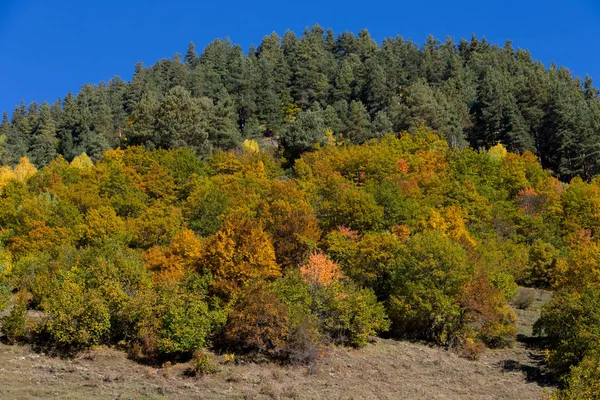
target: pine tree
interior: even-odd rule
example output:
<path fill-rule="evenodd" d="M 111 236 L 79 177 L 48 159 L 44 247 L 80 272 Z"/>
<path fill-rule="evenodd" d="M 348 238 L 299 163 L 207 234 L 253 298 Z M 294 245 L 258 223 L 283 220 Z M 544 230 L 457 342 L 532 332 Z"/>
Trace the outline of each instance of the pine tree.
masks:
<path fill-rule="evenodd" d="M 372 126 L 373 131 L 376 137 L 381 137 L 387 134 L 393 133 L 393 126 L 385 111 L 379 111 L 375 116 Z"/>
<path fill-rule="evenodd" d="M 190 146 L 199 155 L 207 155 L 210 151 L 210 144 L 208 140 L 208 135 L 203 120 L 204 116 L 201 108 L 196 100 L 191 97 L 189 92 L 182 87 L 178 86 L 169 91 L 165 98 L 161 101 L 158 109 L 156 113 L 156 123 L 153 141 L 158 148 L 173 148 Z"/>
<path fill-rule="evenodd" d="M 363 102 L 373 116 L 376 112 L 384 110 L 387 106 L 390 97 L 387 83 L 385 73 L 378 60 L 371 58 L 365 62 L 365 85 L 363 95 Z"/>
<path fill-rule="evenodd" d="M 144 93 L 140 101 L 135 106 L 127 121 L 127 127 L 125 130 L 125 140 L 131 145 L 145 145 L 150 148 L 154 147 L 158 144 L 153 142 L 156 122 L 156 114 L 159 107 L 159 103 L 152 93 Z"/>
<path fill-rule="evenodd" d="M 184 57 L 184 61 L 187 66 L 192 69 L 196 68 L 199 62 L 199 60 L 195 49 L 195 45 L 191 40 L 190 42 L 187 51 Z"/>
<path fill-rule="evenodd" d="M 329 104 L 322 113 L 323 120 L 326 128 L 331 130 L 335 135 L 339 134 L 346 129 L 346 128 L 339 116 L 338 113 L 334 107 Z"/>
<path fill-rule="evenodd" d="M 321 112 L 307 111 L 302 111 L 297 114 L 296 121 L 280 136 L 280 144 L 283 148 L 288 159 L 292 161 L 299 157 L 303 152 L 313 150 L 317 144 L 323 144 L 325 140 L 325 132 L 326 128 L 322 117 Z"/>
<path fill-rule="evenodd" d="M 351 101 L 351 97 L 353 92 L 354 79 L 354 75 L 351 61 L 346 59 L 342 61 L 342 62 L 334 81 L 334 86 L 332 92 L 332 98 L 336 100 L 342 100 Z"/>
<path fill-rule="evenodd" d="M 239 146 L 241 142 L 241 136 L 234 121 L 232 106 L 232 102 L 226 94 L 215 104 L 209 101 L 205 103 L 203 109 L 206 116 L 206 129 L 208 133 L 208 137 L 213 147 L 228 150 L 233 149 Z"/>
<path fill-rule="evenodd" d="M 38 119 L 32 133 L 33 134 L 29 151 L 29 157 L 31 161 L 36 167 L 40 168 L 51 162 L 57 155 L 57 150 L 56 127 L 51 115 L 50 109 L 48 103 L 43 103 L 41 107 Z"/>
<path fill-rule="evenodd" d="M 3 155 L 5 150 L 5 145 L 8 135 L 9 137 L 10 131 L 10 124 L 8 116 L 9 115 L 5 112 L 4 111 L 2 121 L 0 125 L 0 160 L 4 159 Z"/>
<path fill-rule="evenodd" d="M 348 118 L 346 136 L 354 143 L 362 143 L 372 137 L 371 128 L 371 123 L 369 115 L 366 108 L 362 102 L 354 100 L 350 104 L 348 114 Z"/>

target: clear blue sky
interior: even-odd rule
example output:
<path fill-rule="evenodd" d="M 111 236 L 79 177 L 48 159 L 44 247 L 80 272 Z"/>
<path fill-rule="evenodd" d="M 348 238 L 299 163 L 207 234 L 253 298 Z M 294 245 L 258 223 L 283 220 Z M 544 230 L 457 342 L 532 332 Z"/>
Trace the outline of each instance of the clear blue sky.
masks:
<path fill-rule="evenodd" d="M 366 27 L 377 41 L 398 34 L 422 44 L 428 34 L 441 38 L 449 35 L 457 39 L 470 37 L 474 33 L 500 45 L 512 38 L 514 46 L 530 50 L 534 58 L 548 64 L 552 61 L 567 67 L 576 75 L 583 76 L 588 73 L 600 83 L 600 2 L 596 0 L 455 1 L 319 1 L 307 0 L 285 1 L 232 1 L 134 0 L 0 0 L 0 111 L 10 111 L 23 99 L 27 103 L 34 101 L 53 101 L 70 91 L 77 92 L 84 83 L 98 83 L 115 75 L 130 80 L 136 61 L 149 65 L 161 58 L 170 57 L 176 52 L 184 53 L 190 40 L 194 41 L 199 51 L 213 39 L 227 37 L 247 49 L 252 44 L 258 45 L 262 37 L 274 31 L 281 34 L 290 29 L 301 35 L 305 27 L 317 23 L 336 32 L 347 30 L 356 32 Z"/>

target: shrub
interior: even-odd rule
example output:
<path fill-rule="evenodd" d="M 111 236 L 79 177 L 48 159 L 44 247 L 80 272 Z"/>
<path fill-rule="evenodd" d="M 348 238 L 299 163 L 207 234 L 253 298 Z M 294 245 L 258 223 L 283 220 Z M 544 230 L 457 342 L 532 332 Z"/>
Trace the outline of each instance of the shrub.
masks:
<path fill-rule="evenodd" d="M 529 288 L 521 288 L 516 296 L 512 301 L 513 305 L 517 308 L 522 310 L 526 310 L 530 308 L 536 298 L 536 293 L 535 289 Z"/>
<path fill-rule="evenodd" d="M 288 329 L 289 317 L 287 308 L 274 294 L 269 291 L 264 283 L 259 283 L 247 289 L 237 300 L 228 314 L 228 319 L 221 340 L 224 347 L 237 353 L 248 354 L 252 353 L 269 357 L 276 357 L 284 347 L 288 337 Z"/>
<path fill-rule="evenodd" d="M 288 309 L 288 336 L 286 344 L 281 353 L 282 359 L 291 364 L 309 364 L 318 358 L 322 350 L 324 338 L 321 332 L 320 322 L 317 315 L 312 312 L 313 301 L 308 283 L 303 278 L 298 268 L 289 271 L 283 278 L 276 281 L 269 288 Z"/>
<path fill-rule="evenodd" d="M 42 326 L 42 331 L 50 335 L 52 341 L 67 351 L 77 351 L 100 343 L 110 328 L 110 313 L 106 303 L 97 290 L 87 289 L 81 285 L 67 279 L 42 301 L 41 306 L 48 315 Z"/>
<path fill-rule="evenodd" d="M 323 339 L 318 327 L 318 321 L 314 318 L 306 317 L 294 326 L 288 335 L 286 344 L 281 353 L 281 358 L 286 362 L 293 365 L 304 365 L 312 363 L 318 359 L 322 353 L 323 343 Z"/>
<path fill-rule="evenodd" d="M 546 336 L 549 348 L 547 359 L 548 364 L 552 371 L 562 380 L 572 366 L 580 363 L 588 352 L 597 350 L 600 343 L 600 290 L 593 287 L 587 287 L 580 293 L 572 293 L 562 292 L 556 293 L 551 301 L 544 306 L 541 316 L 534 326 L 534 334 Z"/>
<path fill-rule="evenodd" d="M 9 285 L 5 283 L 4 283 L 0 280 L 0 312 L 10 305 L 10 301 L 11 289 Z"/>
<path fill-rule="evenodd" d="M 0 312 L 10 305 L 10 299 L 12 291 L 11 286 L 8 281 L 8 273 L 11 269 L 10 256 L 4 249 L 0 249 Z"/>
<path fill-rule="evenodd" d="M 11 344 L 14 344 L 23 340 L 26 335 L 26 322 L 27 318 L 26 307 L 27 304 L 25 300 L 24 296 L 18 296 L 17 300 L 11 309 L 8 315 L 7 315 L 0 320 L 0 331 L 4 336 L 6 341 Z"/>
<path fill-rule="evenodd" d="M 470 360 L 478 360 L 485 349 L 485 344 L 481 340 L 468 337 L 459 341 L 458 353 L 460 356 Z"/>
<path fill-rule="evenodd" d="M 223 192 L 223 188 L 206 178 L 193 180 L 192 191 L 186 200 L 182 205 L 183 214 L 187 221 L 188 226 L 198 234 L 204 236 L 212 235 L 218 231 L 222 223 L 221 216 L 225 213 L 231 202 L 228 196 Z"/>
<path fill-rule="evenodd" d="M 390 287 L 388 292 L 387 309 L 392 322 L 392 333 L 396 336 L 432 340 L 445 345 L 451 337 L 462 329 L 462 319 L 463 310 L 459 302 L 464 287 L 473 277 L 474 267 L 468 263 L 465 251 L 462 247 L 438 231 L 424 231 L 409 238 L 399 255 L 394 258 L 390 266 Z"/>
<path fill-rule="evenodd" d="M 484 343 L 488 346 L 496 348 L 505 347 L 511 345 L 514 341 L 516 330 L 515 324 L 516 316 L 509 306 L 501 290 L 497 288 L 488 280 L 486 275 L 480 270 L 471 282 L 465 285 L 461 298 L 460 303 L 464 310 L 462 322 L 463 324 L 462 331 L 468 335 Z"/>
<path fill-rule="evenodd" d="M 213 330 L 215 323 L 215 316 L 210 311 L 207 303 L 193 294 L 185 294 L 171 298 L 170 304 L 166 308 L 164 315 L 162 317 L 162 325 L 158 332 L 157 346 L 160 353 L 168 357 L 188 354 L 205 345 L 207 337 Z"/>
<path fill-rule="evenodd" d="M 390 324 L 382 304 L 378 302 L 376 297 L 371 289 L 362 289 L 349 282 L 347 283 L 320 287 L 315 294 L 315 310 L 321 321 L 323 331 L 336 343 L 358 347 L 362 347 L 367 344 L 369 336 L 389 330 Z"/>
<path fill-rule="evenodd" d="M 155 288 L 142 293 L 128 305 L 130 317 L 136 323 L 132 333 L 134 337 L 130 344 L 134 356 L 139 353 L 153 361 L 168 359 L 186 358 L 207 344 L 208 337 L 218 331 L 223 325 L 225 321 L 225 314 L 219 307 L 209 304 L 206 299 L 207 281 L 191 277 L 186 281 L 180 284 L 165 283 Z"/>
<path fill-rule="evenodd" d="M 261 223 L 245 217 L 231 216 L 225 220 L 220 230 L 212 236 L 205 248 L 201 260 L 202 266 L 213 275 L 214 279 L 212 287 L 213 291 L 224 298 L 228 299 L 241 291 L 243 287 L 265 280 L 273 279 L 281 276 L 280 268 L 276 263 L 274 249 L 269 235 L 264 231 Z"/>
<path fill-rule="evenodd" d="M 553 276 L 555 272 L 557 260 L 559 257 L 559 251 L 552 245 L 537 239 L 529 248 L 529 266 L 527 270 L 527 277 L 524 281 L 528 284 L 538 287 L 545 288 L 550 287 L 553 281 Z"/>
<path fill-rule="evenodd" d="M 572 368 L 567 378 L 567 388 L 557 393 L 553 398 L 560 400 L 593 400 L 599 398 L 600 390 L 600 353 L 597 351 L 587 354 L 580 364 Z"/>
<path fill-rule="evenodd" d="M 196 350 L 193 355 L 192 360 L 192 367 L 191 371 L 193 375 L 200 376 L 217 373 L 219 370 L 218 366 L 213 363 L 211 357 L 207 354 L 200 350 Z"/>
<path fill-rule="evenodd" d="M 383 305 L 379 303 L 372 289 L 360 288 L 350 281 L 333 281 L 331 271 L 337 271 L 335 264 L 320 254 L 318 266 L 313 265 L 319 271 L 322 266 L 326 269 L 325 273 L 318 272 L 315 274 L 314 268 L 304 267 L 304 271 L 294 269 L 288 272 L 285 277 L 275 282 L 270 288 L 288 308 L 290 340 L 295 342 L 287 347 L 292 350 L 296 345 L 301 352 L 315 353 L 326 338 L 340 344 L 361 347 L 367 343 L 368 337 L 388 330 L 390 324 Z M 326 279 L 313 279 L 317 275 Z M 315 264 L 315 259 L 308 264 Z"/>
<path fill-rule="evenodd" d="M 328 286 L 338 281 L 342 277 L 339 265 L 328 258 L 324 253 L 316 251 L 312 253 L 301 267 L 300 272 L 304 280 L 311 285 L 316 286 L 314 285 Z"/>

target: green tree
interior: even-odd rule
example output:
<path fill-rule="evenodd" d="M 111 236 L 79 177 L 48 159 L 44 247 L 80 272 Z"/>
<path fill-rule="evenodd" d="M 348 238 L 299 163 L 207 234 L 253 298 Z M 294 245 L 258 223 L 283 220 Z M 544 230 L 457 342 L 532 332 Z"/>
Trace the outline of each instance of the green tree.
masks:
<path fill-rule="evenodd" d="M 190 96 L 189 92 L 182 87 L 178 86 L 169 91 L 160 104 L 156 114 L 156 121 L 154 137 L 154 141 L 157 147 L 164 148 L 173 148 L 189 146 L 195 150 L 198 155 L 206 155 L 210 150 L 210 145 L 205 127 L 205 116 L 200 107 L 197 101 Z"/>
<path fill-rule="evenodd" d="M 371 121 L 366 108 L 362 102 L 354 100 L 350 104 L 348 114 L 348 118 L 346 134 L 353 143 L 362 143 L 373 137 L 371 130 Z"/>
<path fill-rule="evenodd" d="M 41 108 L 37 122 L 32 132 L 33 136 L 31 142 L 29 153 L 31 160 L 38 168 L 46 165 L 57 156 L 56 126 L 52 118 L 48 104 L 44 103 Z"/>
<path fill-rule="evenodd" d="M 299 157 L 303 152 L 313 150 L 316 145 L 324 143 L 325 137 L 325 125 L 322 117 L 321 112 L 309 111 L 302 111 L 297 114 L 296 121 L 280 136 L 280 143 L 288 157 L 293 160 Z"/>

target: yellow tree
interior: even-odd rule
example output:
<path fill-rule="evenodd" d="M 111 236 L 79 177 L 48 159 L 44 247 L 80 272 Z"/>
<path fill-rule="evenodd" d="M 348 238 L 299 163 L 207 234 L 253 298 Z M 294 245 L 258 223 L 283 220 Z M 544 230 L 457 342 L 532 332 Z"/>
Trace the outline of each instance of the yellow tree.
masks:
<path fill-rule="evenodd" d="M 33 164 L 25 157 L 20 159 L 18 165 L 14 168 L 15 178 L 23 182 L 24 182 L 32 176 L 38 171 Z"/>
<path fill-rule="evenodd" d="M 297 265 L 306 256 L 311 249 L 315 247 L 321 236 L 321 231 L 318 226 L 318 220 L 311 206 L 303 194 L 293 182 L 272 181 L 268 197 L 261 203 L 260 210 L 261 219 L 265 224 L 265 230 L 272 235 L 277 260 L 282 266 Z"/>
<path fill-rule="evenodd" d="M 213 288 L 215 292 L 224 297 L 229 297 L 240 292 L 241 288 L 253 282 L 273 279 L 281 276 L 281 271 L 275 260 L 275 252 L 269 235 L 264 231 L 261 223 L 244 217 L 233 215 L 225 220 L 220 230 L 211 237 L 204 250 L 200 262 L 201 268 L 205 268 L 213 274 Z"/>
<path fill-rule="evenodd" d="M 92 161 L 86 153 L 85 152 L 80 155 L 75 157 L 70 163 L 71 167 L 79 169 L 91 169 L 94 165 Z"/>
<path fill-rule="evenodd" d="M 84 236 L 88 241 L 105 240 L 111 237 L 124 235 L 126 231 L 125 222 L 118 216 L 113 208 L 109 206 L 101 206 L 101 207 L 90 210 L 86 216 L 86 223 L 84 229 Z"/>
<path fill-rule="evenodd" d="M 143 257 L 146 263 L 147 268 L 153 272 L 153 276 L 156 281 L 179 281 L 198 264 L 201 256 L 202 246 L 201 241 L 197 238 L 192 230 L 186 229 L 177 234 L 174 238 L 170 246 L 166 248 L 158 246 L 154 246 L 143 253 Z"/>

